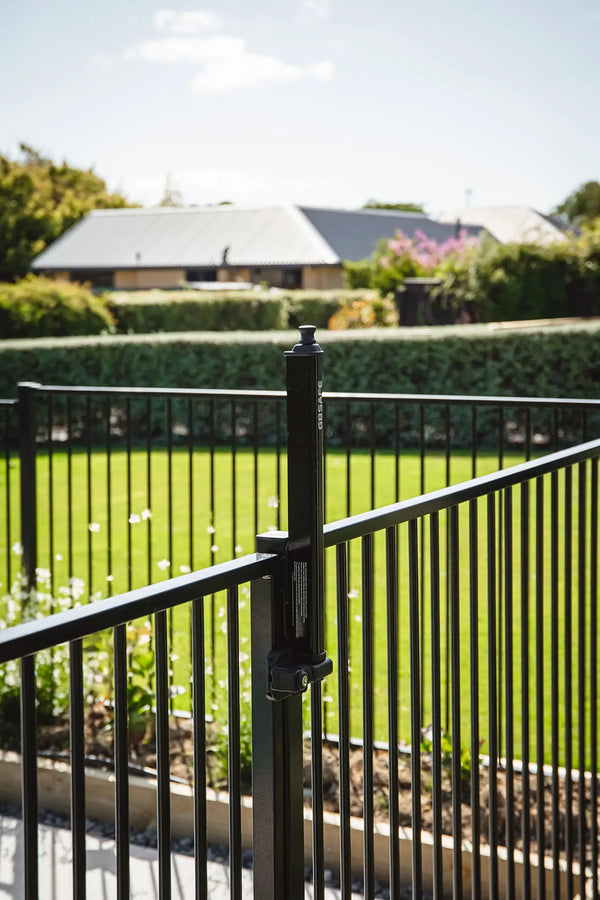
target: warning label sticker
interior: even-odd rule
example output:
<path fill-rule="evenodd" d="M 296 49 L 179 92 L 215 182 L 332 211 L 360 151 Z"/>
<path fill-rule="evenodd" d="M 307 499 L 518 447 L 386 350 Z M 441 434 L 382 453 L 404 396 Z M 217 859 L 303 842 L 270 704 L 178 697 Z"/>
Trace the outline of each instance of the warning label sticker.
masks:
<path fill-rule="evenodd" d="M 292 577 L 292 585 L 293 605 L 292 609 L 293 621 L 293 626 L 297 635 L 301 635 L 308 616 L 308 563 L 305 561 L 295 561 L 293 564 Z"/>

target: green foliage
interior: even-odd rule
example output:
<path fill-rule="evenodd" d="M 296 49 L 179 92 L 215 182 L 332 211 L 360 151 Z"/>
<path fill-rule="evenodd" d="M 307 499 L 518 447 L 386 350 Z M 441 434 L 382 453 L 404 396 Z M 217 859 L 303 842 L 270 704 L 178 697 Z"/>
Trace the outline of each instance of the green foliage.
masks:
<path fill-rule="evenodd" d="M 334 314 L 329 321 L 328 326 L 331 330 L 337 330 L 378 327 L 391 327 L 398 324 L 398 317 L 395 303 L 388 297 L 381 297 L 373 293 L 371 296 L 362 296 L 358 298 L 346 300 Z"/>
<path fill-rule="evenodd" d="M 486 325 L 432 327 L 425 330 L 366 329 L 342 335 L 334 331 L 317 331 L 317 339 L 325 351 L 325 390 L 362 392 L 599 398 L 600 394 L 600 322 L 497 329 Z M 6 341 L 0 342 L 0 397 L 15 396 L 17 381 L 37 381 L 48 384 L 73 384 L 172 387 L 178 388 L 283 389 L 285 378 L 283 351 L 290 349 L 297 339 L 297 332 L 239 332 L 227 335 L 202 333 Z M 470 446 L 470 414 L 457 410 L 452 413 L 453 447 Z M 392 405 L 377 417 L 377 444 L 393 446 L 394 412 Z M 478 446 L 494 443 L 498 419 L 482 411 L 478 417 Z M 328 440 L 333 444 L 344 440 L 343 409 L 337 419 L 333 407 L 328 414 Z M 408 418 L 402 435 L 403 445 L 411 446 L 419 436 Z"/>
<path fill-rule="evenodd" d="M 577 224 L 584 222 L 590 222 L 600 216 L 600 183 L 597 181 L 590 181 L 582 185 L 565 199 L 562 203 L 557 206 L 555 212 L 566 217 L 571 222 Z"/>
<path fill-rule="evenodd" d="M 105 182 L 91 169 L 83 170 L 72 167 L 65 162 L 55 163 L 45 158 L 26 144 L 20 144 L 20 157 L 16 160 L 0 155 L 0 272 L 0 280 L 11 281 L 23 276 L 27 273 L 31 260 L 47 246 L 92 209 L 128 206 L 127 202 L 121 195 L 108 192 Z"/>
<path fill-rule="evenodd" d="M 287 326 L 287 305 L 279 295 L 254 292 L 221 292 L 209 293 L 190 291 L 176 292 L 155 291 L 112 293 L 108 301 L 121 333 L 259 330 L 282 329 Z"/>
<path fill-rule="evenodd" d="M 353 289 L 368 289 L 373 287 L 374 266 L 372 261 L 368 259 L 357 261 L 345 261 L 343 265 L 345 280 L 348 288 Z"/>
<path fill-rule="evenodd" d="M 0 284 L 0 338 L 17 338 L 98 334 L 103 331 L 114 329 L 114 321 L 104 299 L 93 295 L 88 289 L 79 285 L 31 275 L 14 284 Z"/>
<path fill-rule="evenodd" d="M 395 211 L 410 212 L 424 214 L 425 212 L 422 204 L 410 202 L 390 203 L 386 203 L 371 199 L 363 207 L 363 209 L 378 209 Z"/>
<path fill-rule="evenodd" d="M 331 317 L 349 298 L 357 296 L 355 292 L 349 291 L 327 291 L 319 292 L 297 291 L 290 291 L 285 296 L 288 312 L 287 328 L 296 328 L 302 324 L 312 324 L 321 329 L 327 328 Z M 360 297 L 365 292 L 359 292 Z"/>
<path fill-rule="evenodd" d="M 480 321 L 505 321 L 597 315 L 600 311 L 600 227 L 592 225 L 583 228 L 580 234 L 571 236 L 566 240 L 547 246 L 528 244 L 497 244 L 489 239 L 482 241 L 479 247 L 462 259 L 448 261 L 437 268 L 436 274 L 442 278 L 441 293 L 456 303 L 468 301 L 474 318 Z"/>

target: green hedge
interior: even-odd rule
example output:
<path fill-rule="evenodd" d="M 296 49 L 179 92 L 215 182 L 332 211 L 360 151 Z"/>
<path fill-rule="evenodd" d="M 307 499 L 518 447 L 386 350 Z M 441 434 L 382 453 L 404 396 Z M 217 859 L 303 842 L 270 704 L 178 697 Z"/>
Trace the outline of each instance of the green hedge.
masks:
<path fill-rule="evenodd" d="M 317 333 L 325 352 L 325 390 L 362 392 L 600 398 L 600 323 L 540 327 L 500 328 L 484 325 Z M 178 334 L 8 341 L 0 343 L 0 397 L 12 397 L 18 381 L 37 381 L 48 384 L 144 386 L 282 390 L 284 386 L 284 352 L 296 342 L 295 332 L 272 332 L 265 334 L 241 332 L 234 334 Z M 452 412 L 453 446 L 468 446 L 470 439 L 470 410 Z M 480 443 L 492 442 L 497 428 L 497 415 L 480 413 L 478 421 Z M 394 429 L 392 407 L 377 416 L 377 442 L 384 445 Z M 342 440 L 343 416 L 331 406 L 328 416 L 329 437 L 333 443 Z M 415 423 L 407 420 L 404 438 L 407 443 L 415 443 Z M 431 420 L 429 431 L 435 442 L 436 420 Z M 353 426 L 360 430 L 359 413 L 353 414 Z"/>
<path fill-rule="evenodd" d="M 197 291 L 158 291 L 152 291 L 112 294 L 108 298 L 108 302 L 120 333 L 146 333 L 165 332 L 263 330 L 284 329 L 287 325 L 287 307 L 279 295 L 254 292 L 230 292 L 201 293 Z"/>
<path fill-rule="evenodd" d="M 114 321 L 104 299 L 93 295 L 88 289 L 77 284 L 30 276 L 15 284 L 0 283 L 0 338 L 10 338 L 97 334 L 104 330 L 114 329 Z"/>
<path fill-rule="evenodd" d="M 364 296 L 364 292 L 344 291 L 315 292 L 299 291 L 259 292 L 255 291 L 231 292 L 166 291 L 154 290 L 135 292 L 114 292 L 108 295 L 108 302 L 120 333 L 143 333 L 197 331 L 234 331 L 247 330 L 258 331 L 284 329 L 308 322 L 325 329 L 330 318 L 348 297 Z"/>

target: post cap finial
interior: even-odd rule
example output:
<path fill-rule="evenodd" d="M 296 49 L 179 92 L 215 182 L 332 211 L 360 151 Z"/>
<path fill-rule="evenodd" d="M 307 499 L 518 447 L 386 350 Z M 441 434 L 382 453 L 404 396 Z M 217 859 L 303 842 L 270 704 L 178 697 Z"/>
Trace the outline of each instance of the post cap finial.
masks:
<path fill-rule="evenodd" d="M 285 355 L 306 355 L 318 353 L 322 353 L 322 349 L 315 339 L 316 326 L 312 325 L 299 325 L 300 337 L 300 342 L 295 345 L 291 351 L 286 351 Z"/>

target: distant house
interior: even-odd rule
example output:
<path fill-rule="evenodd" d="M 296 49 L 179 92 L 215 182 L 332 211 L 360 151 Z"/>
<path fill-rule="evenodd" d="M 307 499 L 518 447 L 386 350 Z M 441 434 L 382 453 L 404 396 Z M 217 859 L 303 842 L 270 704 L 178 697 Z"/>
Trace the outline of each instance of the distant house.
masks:
<path fill-rule="evenodd" d="M 94 287 L 123 289 L 174 288 L 185 282 L 240 282 L 263 283 L 284 288 L 333 289 L 343 286 L 343 261 L 368 258 L 380 238 L 393 237 L 398 229 L 411 237 L 418 229 L 439 243 L 456 234 L 456 224 L 435 221 L 421 214 L 376 210 L 349 211 L 293 206 L 243 207 L 227 205 L 207 207 L 97 210 L 89 214 L 54 242 L 32 262 L 32 271 L 71 280 L 90 282 Z"/>
<path fill-rule="evenodd" d="M 471 228 L 481 227 L 500 243 L 529 243 L 547 245 L 564 240 L 569 227 L 560 218 L 544 215 L 529 207 L 512 205 L 514 206 L 500 206 L 443 210 L 438 217 L 439 222 L 452 223 L 460 222 Z"/>

